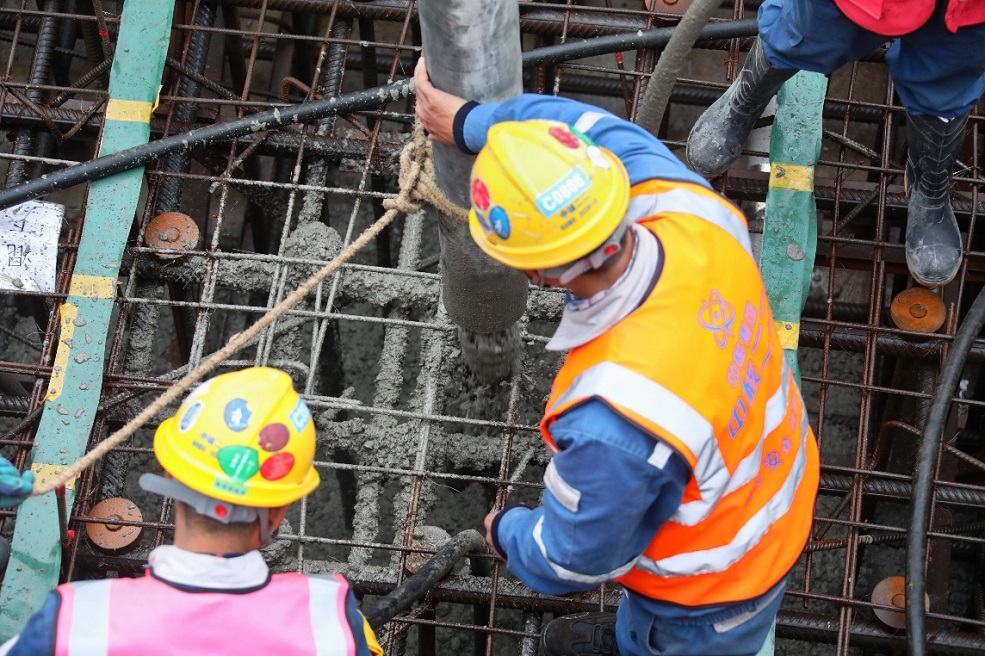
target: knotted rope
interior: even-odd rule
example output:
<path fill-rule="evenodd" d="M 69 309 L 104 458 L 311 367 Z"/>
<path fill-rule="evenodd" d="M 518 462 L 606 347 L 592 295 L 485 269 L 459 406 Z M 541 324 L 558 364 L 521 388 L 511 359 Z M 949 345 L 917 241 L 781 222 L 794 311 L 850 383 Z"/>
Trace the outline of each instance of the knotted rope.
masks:
<path fill-rule="evenodd" d="M 247 329 L 232 336 L 226 344 L 179 380 L 140 413 L 82 457 L 52 478 L 36 484 L 31 494 L 36 496 L 50 492 L 69 482 L 131 436 L 141 427 L 247 344 L 280 317 L 296 305 L 373 239 L 400 214 L 419 212 L 426 201 L 444 214 L 465 221 L 468 216 L 467 211 L 451 202 L 438 187 L 435 181 L 431 146 L 420 123 L 416 121 L 412 137 L 400 154 L 399 189 L 397 197 L 385 199 L 382 204 L 387 211 L 335 257 Z"/>

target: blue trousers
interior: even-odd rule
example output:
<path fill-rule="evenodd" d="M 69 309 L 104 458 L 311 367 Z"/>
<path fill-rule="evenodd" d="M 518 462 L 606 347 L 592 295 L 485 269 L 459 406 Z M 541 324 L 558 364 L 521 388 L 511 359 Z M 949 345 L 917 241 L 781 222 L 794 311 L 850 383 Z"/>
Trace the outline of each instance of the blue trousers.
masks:
<path fill-rule="evenodd" d="M 934 14 L 927 23 L 912 33 L 893 39 L 886 58 L 890 74 L 903 105 L 912 114 L 953 118 L 969 113 L 985 90 L 985 24 L 964 27 L 952 34 L 943 23 L 947 0 L 938 0 Z M 859 27 L 845 16 L 831 0 L 765 0 L 758 12 L 760 35 L 768 61 L 776 68 L 789 68 L 827 74 L 872 52 L 890 39 Z"/>
<path fill-rule="evenodd" d="M 616 624 L 616 636 L 621 656 L 756 656 L 766 639 L 781 604 L 786 585 L 785 578 L 764 595 L 751 601 L 706 609 L 691 609 L 665 604 L 660 605 L 627 591 L 618 609 Z"/>

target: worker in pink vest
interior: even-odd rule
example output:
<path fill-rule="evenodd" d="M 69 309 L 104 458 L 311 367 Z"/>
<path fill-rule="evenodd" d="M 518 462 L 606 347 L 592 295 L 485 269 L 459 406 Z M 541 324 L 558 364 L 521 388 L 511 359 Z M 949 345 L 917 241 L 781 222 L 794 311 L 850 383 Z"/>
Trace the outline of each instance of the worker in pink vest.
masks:
<path fill-rule="evenodd" d="M 138 481 L 145 490 L 175 499 L 174 543 L 152 550 L 144 577 L 75 582 L 59 585 L 29 620 L 21 634 L 0 647 L 0 656 L 98 656 L 198 654 L 221 655 L 273 654 L 355 656 L 383 656 L 374 634 L 358 608 L 350 585 L 343 576 L 318 577 L 295 573 L 272 574 L 258 549 L 270 543 L 292 503 L 312 492 L 320 482 L 314 466 L 315 434 L 311 413 L 284 372 L 268 368 L 252 368 L 219 376 L 201 385 L 187 397 L 175 416 L 161 423 L 154 437 L 154 453 L 167 476 L 144 473 Z M 24 492 L 19 487 L 4 500 L 14 500 Z"/>
<path fill-rule="evenodd" d="M 687 143 L 687 161 L 694 170 L 709 178 L 725 172 L 739 155 L 751 129 L 781 85 L 799 70 L 828 74 L 892 41 L 885 57 L 893 83 L 906 112 L 908 151 L 906 174 L 908 213 L 905 242 L 908 270 L 919 283 L 932 287 L 948 284 L 958 272 L 962 257 L 961 236 L 949 198 L 954 164 L 962 144 L 969 115 L 985 90 L 985 0 L 765 0 L 758 11 L 760 33 L 733 85 L 696 121 Z"/>

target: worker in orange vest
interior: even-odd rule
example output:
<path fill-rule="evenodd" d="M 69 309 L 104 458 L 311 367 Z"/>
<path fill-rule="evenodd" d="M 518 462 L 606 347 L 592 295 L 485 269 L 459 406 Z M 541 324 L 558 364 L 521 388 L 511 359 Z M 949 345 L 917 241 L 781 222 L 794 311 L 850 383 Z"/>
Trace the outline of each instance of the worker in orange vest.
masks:
<path fill-rule="evenodd" d="M 896 90 L 906 110 L 908 149 L 906 176 L 908 211 L 905 241 L 906 260 L 911 275 L 922 285 L 933 287 L 949 283 L 958 272 L 962 257 L 961 235 L 949 197 L 954 166 L 964 138 L 968 116 L 985 90 L 985 0 L 765 0 L 758 11 L 760 33 L 733 84 L 695 123 L 687 143 L 687 159 L 692 168 L 708 178 L 724 173 L 738 156 L 755 123 L 782 84 L 799 70 L 828 74 L 892 41 L 885 58 Z"/>
<path fill-rule="evenodd" d="M 220 375 L 202 384 L 185 399 L 175 416 L 162 422 L 154 436 L 154 454 L 168 477 L 145 472 L 138 481 L 143 489 L 175 500 L 174 544 L 156 547 L 149 555 L 145 576 L 65 583 L 49 593 L 41 609 L 29 619 L 22 633 L 0 646 L 0 656 L 52 656 L 111 654 L 319 654 L 345 656 L 383 656 L 374 633 L 356 606 L 354 593 L 344 576 L 309 576 L 298 573 L 271 573 L 258 548 L 269 544 L 292 504 L 316 489 L 320 480 L 314 465 L 315 433 L 313 417 L 285 372 L 263 366 Z M 25 496 L 24 478 L 0 465 L 0 504 L 13 504 Z"/>
<path fill-rule="evenodd" d="M 434 88 L 421 62 L 415 73 L 418 116 L 433 139 L 478 154 L 471 174 L 469 227 L 476 244 L 493 259 L 526 273 L 533 284 L 568 289 L 562 320 L 546 348 L 569 353 L 554 382 L 540 430 L 552 457 L 545 473 L 542 506 L 509 508 L 486 516 L 487 541 L 514 574 L 535 590 L 553 595 L 584 591 L 614 579 L 627 590 L 616 615 L 593 613 L 556 618 L 541 637 L 543 654 L 659 654 L 663 656 L 752 656 L 763 646 L 782 598 L 788 574 L 808 538 L 819 475 L 817 448 L 796 382 L 784 358 L 743 215 L 647 132 L 596 107 L 549 96 L 523 95 L 501 103 L 475 104 Z"/>

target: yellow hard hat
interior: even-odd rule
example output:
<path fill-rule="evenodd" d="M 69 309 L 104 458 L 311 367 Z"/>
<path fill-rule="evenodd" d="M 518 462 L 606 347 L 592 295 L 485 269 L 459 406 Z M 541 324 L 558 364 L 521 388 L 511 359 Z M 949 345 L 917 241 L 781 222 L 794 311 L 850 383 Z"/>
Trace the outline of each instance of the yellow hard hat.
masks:
<path fill-rule="evenodd" d="M 184 485 L 206 496 L 239 505 L 261 508 L 280 507 L 304 497 L 319 485 L 319 476 L 313 465 L 315 450 L 315 432 L 311 412 L 293 387 L 291 378 L 283 371 L 264 367 L 255 367 L 217 376 L 196 388 L 180 406 L 176 415 L 163 422 L 155 433 L 154 452 L 162 467 Z"/>
<path fill-rule="evenodd" d="M 490 257 L 512 268 L 527 270 L 542 270 L 574 262 L 600 246 L 622 224 L 629 200 L 629 181 L 625 168 L 619 159 L 570 126 L 555 121 L 532 120 L 520 122 L 504 122 L 493 125 L 488 132 L 486 144 L 477 156 L 471 175 L 470 231 L 475 242 Z"/>

